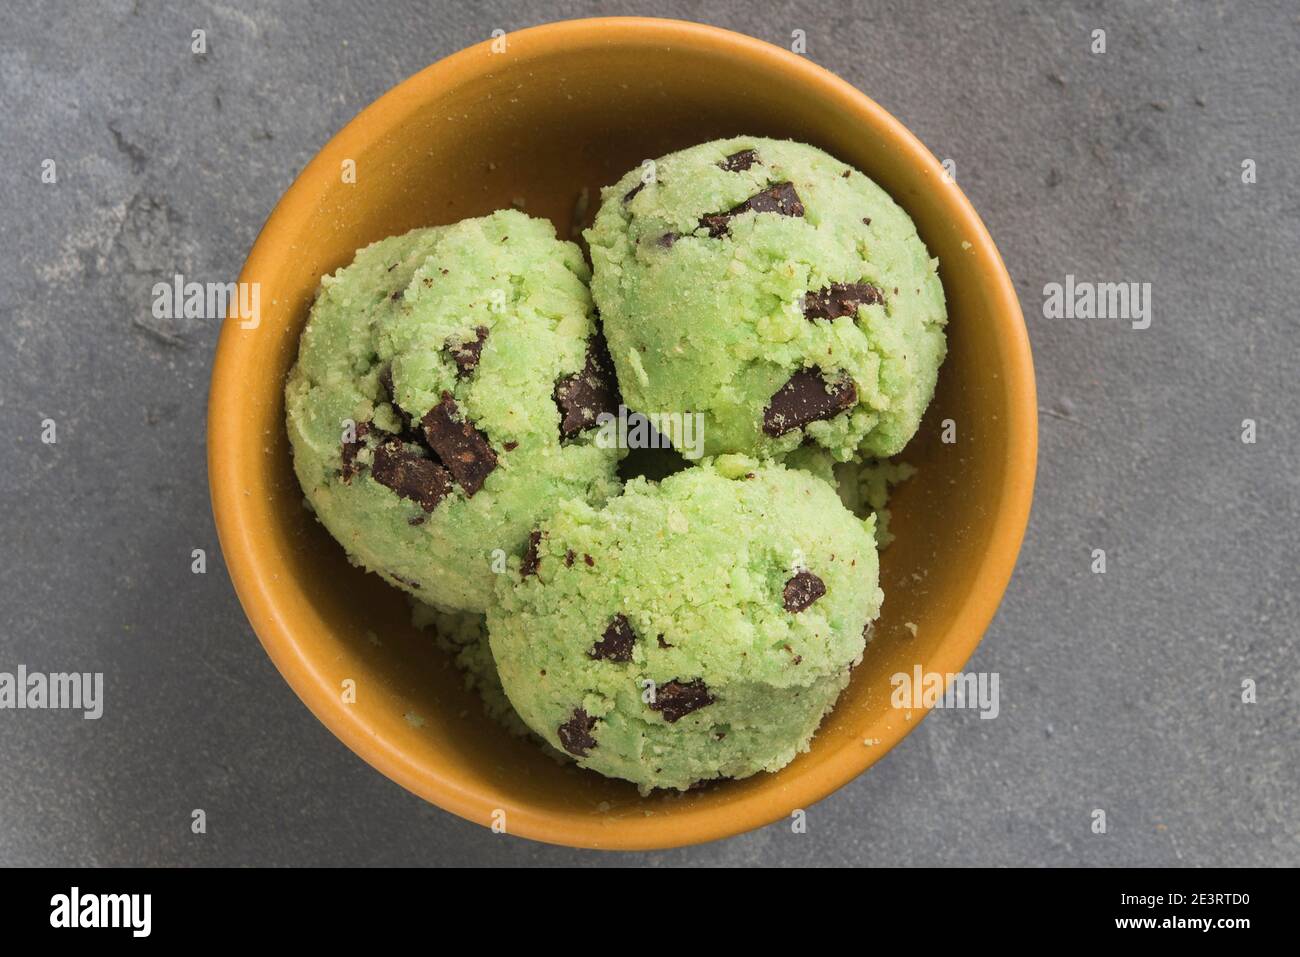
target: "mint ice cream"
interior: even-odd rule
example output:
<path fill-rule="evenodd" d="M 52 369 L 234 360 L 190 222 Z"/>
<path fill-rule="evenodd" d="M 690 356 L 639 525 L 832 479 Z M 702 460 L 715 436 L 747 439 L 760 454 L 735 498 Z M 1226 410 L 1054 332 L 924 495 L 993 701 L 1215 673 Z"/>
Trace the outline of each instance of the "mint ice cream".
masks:
<path fill-rule="evenodd" d="M 487 618 L 490 645 L 505 693 L 526 725 L 581 766 L 649 788 L 685 789 L 698 782 L 780 769 L 806 747 L 849 679 L 850 668 L 862 655 L 865 629 L 881 605 L 873 519 L 859 520 L 843 506 L 831 485 L 805 472 L 732 454 L 676 473 L 655 484 L 637 478 L 601 509 L 573 500 L 542 522 L 513 573 L 501 576 Z"/>
<path fill-rule="evenodd" d="M 597 413 L 617 408 L 617 395 L 587 288 L 588 270 L 575 244 L 557 241 L 552 224 L 511 210 L 386 239 L 360 250 L 352 264 L 323 279 L 284 395 L 295 470 L 314 513 L 354 561 L 422 600 L 453 610 L 483 612 L 504 558 L 521 550 L 529 532 L 555 503 L 571 498 L 599 503 L 619 489 L 616 471 L 620 450 L 599 447 L 594 440 Z"/>
<path fill-rule="evenodd" d="M 806 442 L 825 448 L 839 461 L 898 453 L 914 433 L 933 393 L 945 349 L 946 308 L 936 265 L 907 214 L 871 179 L 813 146 L 750 136 L 702 144 L 661 158 L 650 169 L 634 169 L 605 191 L 592 228 L 586 231 L 594 270 L 592 287 L 627 406 L 645 414 L 703 412 L 705 453 L 738 452 L 779 457 Z"/>

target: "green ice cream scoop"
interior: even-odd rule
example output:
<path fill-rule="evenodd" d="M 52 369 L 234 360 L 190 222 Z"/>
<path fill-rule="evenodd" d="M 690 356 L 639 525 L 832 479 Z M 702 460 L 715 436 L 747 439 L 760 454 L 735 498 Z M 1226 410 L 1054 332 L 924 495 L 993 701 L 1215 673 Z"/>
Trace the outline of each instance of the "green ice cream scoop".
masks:
<path fill-rule="evenodd" d="M 807 440 L 826 449 L 838 460 L 895 455 L 913 435 L 931 398 L 945 350 L 946 304 L 936 265 L 907 214 L 871 179 L 813 146 L 741 136 L 685 149 L 630 172 L 602 194 L 602 206 L 587 233 L 594 273 L 592 286 L 627 406 L 641 413 L 702 413 L 705 453 L 740 452 L 780 457 Z"/>
<path fill-rule="evenodd" d="M 862 655 L 866 625 L 876 617 L 882 601 L 872 519 L 858 520 L 843 506 L 831 485 L 804 471 L 728 454 L 674 474 L 655 484 L 637 478 L 601 509 L 576 500 L 562 505 L 533 535 L 521 562 L 500 578 L 488 614 L 489 641 L 504 690 L 525 724 L 584 767 L 649 788 L 686 789 L 698 781 L 778 770 L 806 748 L 819 724 L 848 682 L 850 668 Z"/>
<path fill-rule="evenodd" d="M 551 223 L 504 210 L 489 216 L 385 239 L 358 252 L 352 264 L 323 279 L 286 386 L 287 423 L 297 475 L 315 514 L 354 561 L 423 600 L 453 610 L 482 612 L 508 555 L 520 553 L 532 528 L 555 502 L 572 497 L 598 503 L 619 490 L 615 471 L 620 451 L 597 446 L 596 414 L 617 408 L 617 391 L 597 332 L 586 266 L 576 245 L 558 241 Z"/>

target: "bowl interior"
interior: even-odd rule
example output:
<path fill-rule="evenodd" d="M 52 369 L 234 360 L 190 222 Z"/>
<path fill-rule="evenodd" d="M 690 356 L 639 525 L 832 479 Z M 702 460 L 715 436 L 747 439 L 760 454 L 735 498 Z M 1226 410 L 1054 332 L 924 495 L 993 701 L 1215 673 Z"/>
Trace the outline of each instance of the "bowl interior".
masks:
<path fill-rule="evenodd" d="M 506 829 L 540 839 L 590 846 L 647 847 L 707 840 L 773 820 L 843 784 L 902 737 L 924 714 L 890 708 L 890 676 L 920 663 L 926 670 L 957 671 L 978 642 L 1009 576 L 1027 513 L 1035 443 L 1032 381 L 1020 316 L 996 250 L 956 187 L 944 182 L 934 159 L 871 102 L 801 58 L 724 31 L 663 21 L 614 21 L 563 23 L 507 36 L 505 53 L 481 44 L 425 71 L 383 97 L 326 146 L 276 208 L 241 277 L 261 284 L 261 325 L 247 330 L 228 320 L 219 349 L 210 411 L 212 488 L 222 540 L 238 590 L 261 639 L 296 691 L 354 750 L 405 786 L 448 809 L 489 826 L 503 811 Z M 950 309 L 950 353 L 923 428 L 902 457 L 920 470 L 892 500 L 895 543 L 882 555 L 883 617 L 851 685 L 805 755 L 781 772 L 692 792 L 641 798 L 633 787 L 556 763 L 529 741 L 514 740 L 487 718 L 449 660 L 411 627 L 404 597 L 354 566 L 303 506 L 284 431 L 282 390 L 319 276 L 347 263 L 357 248 L 388 235 L 515 206 L 553 221 L 562 237 L 579 227 L 584 190 L 593 214 L 602 188 L 642 160 L 709 139 L 745 133 L 806 140 L 859 167 L 908 209 L 940 265 Z M 341 703 L 340 686 L 349 677 L 357 683 L 356 704 Z M 956 423 L 957 443 L 940 441 L 945 418 Z M 341 175 L 347 160 L 355 162 L 355 184 Z"/>

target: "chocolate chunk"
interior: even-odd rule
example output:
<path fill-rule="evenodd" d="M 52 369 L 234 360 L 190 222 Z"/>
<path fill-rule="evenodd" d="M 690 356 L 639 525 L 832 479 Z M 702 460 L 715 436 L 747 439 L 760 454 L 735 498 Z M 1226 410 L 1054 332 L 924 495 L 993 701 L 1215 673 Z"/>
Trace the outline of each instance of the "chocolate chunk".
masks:
<path fill-rule="evenodd" d="M 535 530 L 529 534 L 528 543 L 520 564 L 520 577 L 524 578 L 537 573 L 540 563 L 539 547 L 544 534 L 539 530 Z"/>
<path fill-rule="evenodd" d="M 794 613 L 802 612 L 826 593 L 825 584 L 818 576 L 806 570 L 801 570 L 786 582 L 783 591 L 783 603 L 785 610 Z"/>
<path fill-rule="evenodd" d="M 803 217 L 805 210 L 792 183 L 782 182 L 769 187 L 752 196 L 727 212 L 710 214 L 701 218 L 700 225 L 707 228 L 711 238 L 720 238 L 728 233 L 730 218 L 747 212 L 764 213 L 768 212 L 791 217 Z"/>
<path fill-rule="evenodd" d="M 724 213 L 716 213 L 703 216 L 700 220 L 700 226 L 708 229 L 710 238 L 720 238 L 727 235 L 730 214 Z"/>
<path fill-rule="evenodd" d="M 342 441 L 341 450 L 342 465 L 340 471 L 340 477 L 345 484 L 350 484 L 352 477 L 360 472 L 362 467 L 355 463 L 356 456 L 365 445 L 364 440 L 369 431 L 369 423 L 355 423 L 354 430 L 354 441 Z"/>
<path fill-rule="evenodd" d="M 516 441 L 511 440 L 503 443 L 503 450 L 508 452 L 512 451 L 518 447 L 519 443 Z"/>
<path fill-rule="evenodd" d="M 645 181 L 641 181 L 624 195 L 622 201 L 623 203 L 627 203 L 631 201 L 646 185 Z"/>
<path fill-rule="evenodd" d="M 575 553 L 572 549 L 568 549 L 565 554 L 564 561 L 566 567 L 572 567 L 575 559 Z"/>
<path fill-rule="evenodd" d="M 576 708 L 568 721 L 558 726 L 557 733 L 562 745 L 566 751 L 578 757 L 584 757 L 590 749 L 595 748 L 597 743 L 590 733 L 596 724 L 596 718 L 589 716 L 582 708 Z"/>
<path fill-rule="evenodd" d="M 617 413 L 619 399 L 613 367 L 603 338 L 598 335 L 589 340 L 584 369 L 558 381 L 552 395 L 561 415 L 560 431 L 562 438 L 569 439 L 596 425 L 600 412 Z"/>
<path fill-rule="evenodd" d="M 390 572 L 389 575 L 394 581 L 413 589 L 420 589 L 421 587 L 420 583 L 418 582 Z"/>
<path fill-rule="evenodd" d="M 832 382 L 827 381 L 820 369 L 800 369 L 774 394 L 764 412 L 763 429 L 766 434 L 773 437 L 779 436 L 817 420 L 829 419 L 857 404 L 856 388 L 850 378 L 842 377 Z"/>
<path fill-rule="evenodd" d="M 803 313 L 808 320 L 823 319 L 831 320 L 843 316 L 855 316 L 859 306 L 884 303 L 884 293 L 877 287 L 869 283 L 861 283 L 833 283 L 819 290 L 806 293 L 803 299 Z"/>
<path fill-rule="evenodd" d="M 787 181 L 773 185 L 746 200 L 742 207 L 732 211 L 733 215 L 739 212 L 752 211 L 757 213 L 770 212 L 792 217 L 802 217 L 805 211 L 801 201 L 792 183 Z"/>
<path fill-rule="evenodd" d="M 426 520 L 426 517 L 422 515 L 417 515 L 407 519 L 407 524 L 413 527 L 417 527 L 424 524 Z"/>
<path fill-rule="evenodd" d="M 667 232 L 660 236 L 656 241 L 656 245 L 661 248 L 667 249 L 671 248 L 680 237 L 676 232 Z"/>
<path fill-rule="evenodd" d="M 616 614 L 607 627 L 600 641 L 596 643 L 588 653 L 591 658 L 616 662 L 627 662 L 632 660 L 632 650 L 637 637 L 627 618 L 621 614 Z"/>
<path fill-rule="evenodd" d="M 457 345 L 449 341 L 446 345 L 446 350 L 458 367 L 457 377 L 461 379 L 466 378 L 472 374 L 479 361 L 482 349 L 489 330 L 484 326 L 477 326 L 475 332 L 476 338 Z"/>
<path fill-rule="evenodd" d="M 395 302 L 401 300 L 404 295 L 404 290 L 398 289 L 391 294 L 390 299 Z"/>
<path fill-rule="evenodd" d="M 713 703 L 714 699 L 701 679 L 684 682 L 675 679 L 659 686 L 656 690 L 654 703 L 650 704 L 651 709 L 658 712 L 670 723 L 675 722 L 686 715 Z"/>
<path fill-rule="evenodd" d="M 440 464 L 409 449 L 396 439 L 390 439 L 375 449 L 371 475 L 374 480 L 389 488 L 400 496 L 418 502 L 426 512 L 432 512 L 437 505 L 451 490 L 451 476 Z"/>
<path fill-rule="evenodd" d="M 428 411 L 420 422 L 427 443 L 471 498 L 481 489 L 486 478 L 496 468 L 497 458 L 485 436 L 468 421 L 459 419 L 459 410 L 450 393 L 444 392 L 440 402 Z"/>
<path fill-rule="evenodd" d="M 733 172 L 749 170 L 758 159 L 756 151 L 752 149 L 746 149 L 730 155 L 717 165 L 725 171 Z"/>
<path fill-rule="evenodd" d="M 669 649 L 673 647 L 670 643 L 666 642 L 663 634 L 659 634 L 657 637 L 657 643 L 660 649 Z"/>

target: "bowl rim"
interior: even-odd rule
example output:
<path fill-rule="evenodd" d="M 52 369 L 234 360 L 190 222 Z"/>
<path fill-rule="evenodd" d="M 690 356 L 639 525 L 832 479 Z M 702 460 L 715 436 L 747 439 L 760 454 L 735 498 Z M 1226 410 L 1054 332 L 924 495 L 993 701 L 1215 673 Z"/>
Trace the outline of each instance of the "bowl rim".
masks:
<path fill-rule="evenodd" d="M 207 412 L 207 461 L 214 520 L 227 569 L 249 622 L 278 670 L 309 710 L 353 752 L 400 786 L 445 810 L 484 826 L 501 802 L 469 790 L 456 775 L 415 762 L 340 702 L 333 682 L 321 672 L 277 608 L 277 567 L 256 547 L 257 531 L 246 509 L 242 479 L 244 462 L 236 453 L 241 423 L 222 411 L 238 401 L 246 358 L 256 349 L 257 337 L 241 336 L 237 322 L 225 321 L 216 347 Z M 996 306 L 988 315 L 1008 356 L 1001 380 L 1008 397 L 1008 441 L 989 546 L 963 604 L 926 667 L 940 673 L 958 673 L 974 651 L 995 614 L 1013 572 L 1030 513 L 1037 459 L 1037 400 L 1029 341 L 1013 283 L 988 231 L 964 193 L 949 180 L 944 210 L 969 240 Z M 920 707 L 910 722 L 892 722 L 874 747 L 840 748 L 812 772 L 792 778 L 782 789 L 779 804 L 768 794 L 741 794 L 725 804 L 684 815 L 633 817 L 604 824 L 597 816 L 558 816 L 527 805 L 506 808 L 512 834 L 548 843 L 587 848 L 642 850 L 669 848 L 725 838 L 774 822 L 794 808 L 810 806 L 848 783 L 886 754 L 927 715 Z M 905 157 L 940 182 L 945 173 L 938 160 L 905 126 L 860 90 L 807 58 L 747 35 L 691 21 L 641 17 L 601 17 L 558 21 L 507 33 L 511 43 L 525 42 L 529 58 L 552 55 L 580 43 L 675 45 L 745 57 L 774 72 L 793 75 L 890 140 Z M 317 152 L 275 205 L 248 254 L 238 281 L 262 274 L 303 210 L 312 206 L 337 171 L 335 158 L 346 145 L 366 142 L 411 106 L 417 88 L 450 84 L 467 72 L 477 74 L 490 38 L 442 59 L 398 83 L 356 115 Z"/>

